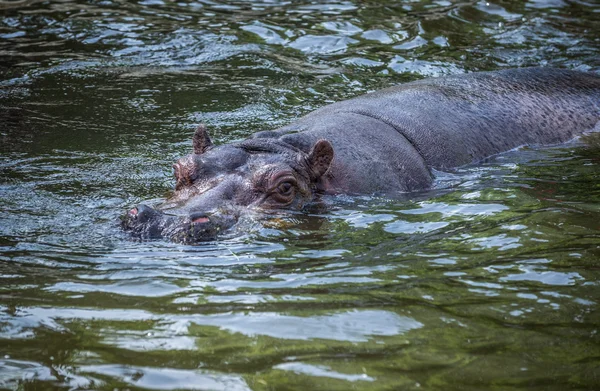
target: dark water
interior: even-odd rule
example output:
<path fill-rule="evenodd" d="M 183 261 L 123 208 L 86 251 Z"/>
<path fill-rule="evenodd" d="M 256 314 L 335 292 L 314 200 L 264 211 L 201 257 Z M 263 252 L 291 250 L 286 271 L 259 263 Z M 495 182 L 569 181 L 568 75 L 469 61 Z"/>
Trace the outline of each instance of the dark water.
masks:
<path fill-rule="evenodd" d="M 600 4 L 594 0 L 333 2 L 255 1 L 33 1 L 0 2 L 0 388 L 26 390 L 173 390 L 488 390 L 600 390 L 600 148 L 577 143 L 555 148 L 516 151 L 451 173 L 440 173 L 437 190 L 393 199 L 334 197 L 326 200 L 329 212 L 312 211 L 253 225 L 239 236 L 199 246 L 132 241 L 118 229 L 118 216 L 131 205 L 165 196 L 173 186 L 171 161 L 189 152 L 191 131 L 199 121 L 208 123 L 218 144 L 242 138 L 255 131 L 278 127 L 319 106 L 383 87 L 428 76 L 521 66 L 548 65 L 600 72 Z"/>

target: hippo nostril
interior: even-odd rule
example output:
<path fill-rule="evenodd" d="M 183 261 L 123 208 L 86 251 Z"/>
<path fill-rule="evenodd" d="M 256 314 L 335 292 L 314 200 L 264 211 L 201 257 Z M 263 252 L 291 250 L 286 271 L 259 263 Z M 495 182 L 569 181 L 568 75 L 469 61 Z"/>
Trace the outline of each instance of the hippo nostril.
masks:
<path fill-rule="evenodd" d="M 135 218 L 138 223 L 143 223 L 150 220 L 157 215 L 157 211 L 152 208 L 145 205 L 141 204 L 131 210 L 128 214 L 132 217 Z"/>
<path fill-rule="evenodd" d="M 145 205 L 141 204 L 131 209 L 122 217 L 121 224 L 124 229 L 132 232 L 133 234 L 142 238 L 160 238 L 164 229 L 171 223 L 172 219 L 160 211 Z"/>
<path fill-rule="evenodd" d="M 195 224 L 202 224 L 209 223 L 210 221 L 209 217 L 206 214 L 202 213 L 194 213 L 196 214 L 192 214 L 190 217 L 191 222 Z"/>

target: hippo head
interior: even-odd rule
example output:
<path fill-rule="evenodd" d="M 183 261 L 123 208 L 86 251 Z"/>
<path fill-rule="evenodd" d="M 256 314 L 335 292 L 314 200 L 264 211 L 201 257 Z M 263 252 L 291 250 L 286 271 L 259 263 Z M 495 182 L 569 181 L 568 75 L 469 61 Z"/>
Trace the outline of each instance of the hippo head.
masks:
<path fill-rule="evenodd" d="M 268 214 L 284 209 L 300 209 L 314 198 L 315 194 L 322 189 L 322 180 L 333 159 L 333 149 L 328 140 L 317 140 L 307 152 L 276 138 L 254 138 L 235 143 L 218 146 L 212 144 L 205 127 L 200 125 L 193 136 L 194 153 L 180 159 L 173 165 L 176 182 L 174 194 L 155 209 L 145 205 L 140 205 L 130 210 L 122 219 L 123 228 L 138 237 L 146 239 L 163 238 L 185 243 L 212 240 L 220 233 L 234 226 L 241 217 L 248 214 Z"/>

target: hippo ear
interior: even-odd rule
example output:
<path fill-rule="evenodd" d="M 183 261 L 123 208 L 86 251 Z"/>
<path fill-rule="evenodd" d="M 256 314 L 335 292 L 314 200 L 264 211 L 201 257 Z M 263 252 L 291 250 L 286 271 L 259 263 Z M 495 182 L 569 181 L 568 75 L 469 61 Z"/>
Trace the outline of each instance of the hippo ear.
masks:
<path fill-rule="evenodd" d="M 196 130 L 193 137 L 193 144 L 194 154 L 201 154 L 213 146 L 213 144 L 208 134 L 207 128 L 204 124 L 200 124 Z"/>
<path fill-rule="evenodd" d="M 308 162 L 315 176 L 315 178 L 319 178 L 326 173 L 330 166 L 333 159 L 334 155 L 333 147 L 329 141 L 324 139 L 319 139 L 314 145 L 309 153 L 308 158 Z"/>

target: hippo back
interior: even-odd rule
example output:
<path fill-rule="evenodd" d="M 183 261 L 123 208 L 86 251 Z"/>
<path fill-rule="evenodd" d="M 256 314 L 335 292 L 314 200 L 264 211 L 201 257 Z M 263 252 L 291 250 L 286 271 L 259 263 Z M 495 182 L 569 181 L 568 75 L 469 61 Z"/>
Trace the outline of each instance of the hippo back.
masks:
<path fill-rule="evenodd" d="M 600 121 L 600 76 L 590 73 L 546 68 L 509 69 L 498 72 L 486 72 L 427 79 L 393 87 L 352 99 L 327 106 L 306 116 L 338 117 L 348 112 L 374 118 L 395 128 L 410 142 L 423 158 L 427 166 L 439 169 L 454 167 L 480 160 L 488 156 L 528 144 L 555 144 L 567 141 L 587 130 L 593 129 Z"/>

